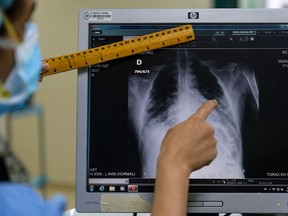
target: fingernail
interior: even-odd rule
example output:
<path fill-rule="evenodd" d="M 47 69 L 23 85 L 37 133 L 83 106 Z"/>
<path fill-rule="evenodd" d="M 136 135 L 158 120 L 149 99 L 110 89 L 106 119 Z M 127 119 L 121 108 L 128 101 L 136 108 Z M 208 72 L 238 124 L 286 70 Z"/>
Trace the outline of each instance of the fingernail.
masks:
<path fill-rule="evenodd" d="M 218 101 L 214 99 L 210 101 L 214 103 L 216 104 L 214 105 L 218 105 Z"/>
<path fill-rule="evenodd" d="M 45 70 L 49 70 L 49 64 L 45 63 L 42 63 L 42 70 L 47 71 Z"/>

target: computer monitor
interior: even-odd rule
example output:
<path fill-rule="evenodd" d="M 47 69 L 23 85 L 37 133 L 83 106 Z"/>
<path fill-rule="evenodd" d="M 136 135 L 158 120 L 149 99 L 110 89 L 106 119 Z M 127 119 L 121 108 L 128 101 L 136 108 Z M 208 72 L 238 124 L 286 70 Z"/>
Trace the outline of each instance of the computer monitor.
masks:
<path fill-rule="evenodd" d="M 129 9 L 82 9 L 79 14 L 79 51 L 187 24 L 192 24 L 196 38 L 193 42 L 141 53 L 136 55 L 103 63 L 79 70 L 78 77 L 77 160 L 76 211 L 81 212 L 149 212 L 152 205 L 157 159 L 161 142 L 168 128 L 187 118 L 207 99 L 217 99 L 219 104 L 206 121 L 214 126 L 218 152 L 216 159 L 209 165 L 191 174 L 187 207 L 189 213 L 288 213 L 288 164 L 287 160 L 288 146 L 287 136 L 288 126 L 288 11 L 280 9 Z"/>

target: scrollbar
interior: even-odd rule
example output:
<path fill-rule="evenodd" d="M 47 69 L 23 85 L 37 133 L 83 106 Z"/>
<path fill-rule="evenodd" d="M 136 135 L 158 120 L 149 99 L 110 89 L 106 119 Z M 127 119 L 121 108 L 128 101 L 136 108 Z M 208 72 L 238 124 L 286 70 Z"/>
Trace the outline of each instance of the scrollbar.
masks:
<path fill-rule="evenodd" d="M 221 201 L 188 201 L 188 207 L 223 207 L 223 202 Z"/>

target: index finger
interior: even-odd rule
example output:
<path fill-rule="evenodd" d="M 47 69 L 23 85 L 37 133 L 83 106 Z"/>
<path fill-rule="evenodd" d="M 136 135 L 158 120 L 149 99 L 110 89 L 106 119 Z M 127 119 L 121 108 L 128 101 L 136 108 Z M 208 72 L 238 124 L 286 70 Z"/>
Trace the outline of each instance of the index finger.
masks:
<path fill-rule="evenodd" d="M 216 100 L 208 100 L 208 101 L 201 105 L 198 109 L 195 114 L 199 115 L 201 118 L 206 119 L 213 110 L 217 107 L 218 103 Z"/>

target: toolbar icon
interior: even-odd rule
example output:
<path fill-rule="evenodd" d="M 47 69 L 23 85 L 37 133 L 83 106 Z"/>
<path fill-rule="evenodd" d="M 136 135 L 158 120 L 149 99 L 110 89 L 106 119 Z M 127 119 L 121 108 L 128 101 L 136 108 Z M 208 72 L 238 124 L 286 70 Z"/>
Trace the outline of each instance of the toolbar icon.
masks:
<path fill-rule="evenodd" d="M 128 185 L 128 192 L 138 192 L 138 185 Z"/>

